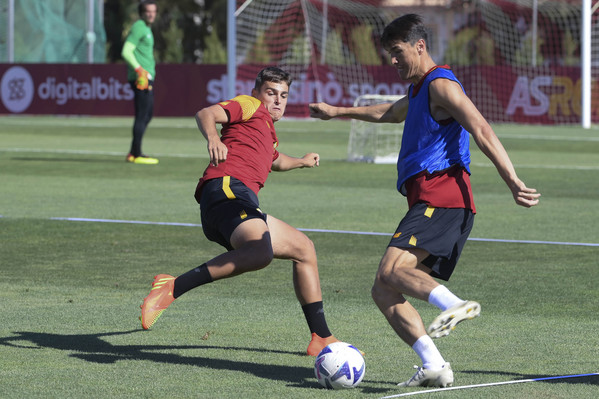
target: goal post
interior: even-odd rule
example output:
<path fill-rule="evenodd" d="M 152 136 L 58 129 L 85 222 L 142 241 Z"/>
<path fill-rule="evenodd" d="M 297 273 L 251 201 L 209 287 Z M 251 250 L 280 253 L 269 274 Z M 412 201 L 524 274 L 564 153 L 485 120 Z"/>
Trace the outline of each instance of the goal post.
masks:
<path fill-rule="evenodd" d="M 398 124 L 394 123 L 373 123 L 352 119 L 351 124 L 348 147 L 348 156 L 347 160 L 351 162 L 362 162 L 386 164 L 391 164 L 396 163 L 401 145 L 401 141 L 403 132 L 403 123 Z M 358 96 L 353 103 L 355 107 L 372 105 L 384 103 L 393 103 L 405 96 L 398 95 L 382 95 L 370 94 Z"/>

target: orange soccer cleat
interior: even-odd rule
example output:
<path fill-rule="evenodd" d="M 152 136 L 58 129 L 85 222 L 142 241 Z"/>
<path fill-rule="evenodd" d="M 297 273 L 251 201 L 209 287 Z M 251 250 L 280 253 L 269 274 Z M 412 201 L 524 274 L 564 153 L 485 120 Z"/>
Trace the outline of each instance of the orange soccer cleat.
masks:
<path fill-rule="evenodd" d="M 156 275 L 152 285 L 151 293 L 145 298 L 143 303 L 141 306 L 141 321 L 143 329 L 148 329 L 155 323 L 162 313 L 175 299 L 173 293 L 175 277 L 164 274 Z"/>
<path fill-rule="evenodd" d="M 312 337 L 307 350 L 307 354 L 310 356 L 316 356 L 328 345 L 334 342 L 339 342 L 339 340 L 332 335 L 326 338 L 322 338 L 318 335 L 316 333 L 312 333 Z"/>

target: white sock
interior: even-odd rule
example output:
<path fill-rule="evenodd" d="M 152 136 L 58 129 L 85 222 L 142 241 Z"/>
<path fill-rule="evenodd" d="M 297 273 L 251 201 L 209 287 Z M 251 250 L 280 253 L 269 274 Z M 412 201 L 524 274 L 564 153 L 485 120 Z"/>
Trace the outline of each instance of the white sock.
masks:
<path fill-rule="evenodd" d="M 465 301 L 456 296 L 443 285 L 439 285 L 432 290 L 429 295 L 428 302 L 429 303 L 437 307 L 442 311 L 444 311 L 458 304 L 465 302 Z"/>
<path fill-rule="evenodd" d="M 427 335 L 423 335 L 425 336 L 420 337 L 412 347 L 412 348 L 418 355 L 421 358 L 424 368 L 434 370 L 438 370 L 442 369 L 445 363 L 444 359 L 435 345 L 431 337 Z"/>

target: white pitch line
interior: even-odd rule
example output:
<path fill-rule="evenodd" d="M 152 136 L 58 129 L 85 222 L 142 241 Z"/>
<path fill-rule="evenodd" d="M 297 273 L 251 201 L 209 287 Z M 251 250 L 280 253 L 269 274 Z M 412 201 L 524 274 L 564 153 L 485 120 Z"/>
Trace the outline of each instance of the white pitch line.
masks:
<path fill-rule="evenodd" d="M 202 224 L 171 222 L 160 222 L 144 221 L 126 220 L 112 219 L 90 218 L 62 217 L 51 217 L 50 220 L 60 220 L 71 221 L 90 222 L 113 223 L 156 225 L 178 226 L 189 227 L 201 227 Z M 549 241 L 527 240 L 493 239 L 491 238 L 467 238 L 471 241 L 494 242 L 510 243 L 533 244 L 561 245 L 576 246 L 582 246 L 599 247 L 599 243 L 589 243 L 569 242 Z M 298 230 L 306 232 L 331 233 L 340 234 L 375 236 L 391 236 L 391 233 L 371 232 L 344 230 L 324 229 L 302 228 L 298 228 Z"/>
<path fill-rule="evenodd" d="M 110 223 L 129 224 L 152 225 L 174 226 L 193 227 L 201 227 L 201 224 L 186 223 L 172 222 L 163 222 L 141 221 L 129 220 L 109 219 L 87 218 L 58 217 L 51 217 L 50 220 L 78 221 L 83 222 L 89 222 Z"/>
<path fill-rule="evenodd" d="M 469 241 L 498 242 L 509 243 L 538 244 L 557 245 L 580 246 L 584 246 L 599 247 L 599 243 L 590 243 L 568 242 L 549 241 L 527 240 L 515 240 L 503 239 L 481 238 L 468 238 Z"/>
<path fill-rule="evenodd" d="M 430 390 L 425 390 L 410 392 L 394 395 L 386 396 L 379 399 L 388 399 L 429 393 L 450 391 L 455 390 L 475 388 L 495 386 L 530 382 L 534 382 L 551 380 L 573 378 L 593 376 L 599 375 L 599 373 L 587 373 L 589 374 L 570 375 L 547 377 L 529 379 L 505 381 L 501 382 L 471 385 L 452 387 L 432 389 Z"/>
<path fill-rule="evenodd" d="M 599 166 L 575 165 L 532 165 L 518 164 L 514 164 L 515 168 L 540 169 L 563 170 L 599 170 Z M 496 168 L 492 163 L 472 162 L 470 166 L 481 167 L 491 167 Z"/>
<path fill-rule="evenodd" d="M 572 136 L 571 138 L 566 136 L 543 136 L 543 137 L 535 135 L 520 135 L 502 134 L 500 133 L 496 135 L 501 139 L 517 139 L 547 141 L 591 141 L 589 142 L 599 141 L 599 137 L 594 136 L 588 137 Z"/>

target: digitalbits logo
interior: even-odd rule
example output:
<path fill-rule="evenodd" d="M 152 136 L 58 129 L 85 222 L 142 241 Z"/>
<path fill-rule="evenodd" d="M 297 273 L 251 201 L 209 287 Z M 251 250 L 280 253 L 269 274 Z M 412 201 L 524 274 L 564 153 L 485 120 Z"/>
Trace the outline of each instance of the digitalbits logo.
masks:
<path fill-rule="evenodd" d="M 0 85 L 2 104 L 11 112 L 16 113 L 20 113 L 26 110 L 32 102 L 35 90 L 32 77 L 25 68 L 19 66 L 15 66 L 8 69 L 3 76 Z"/>

